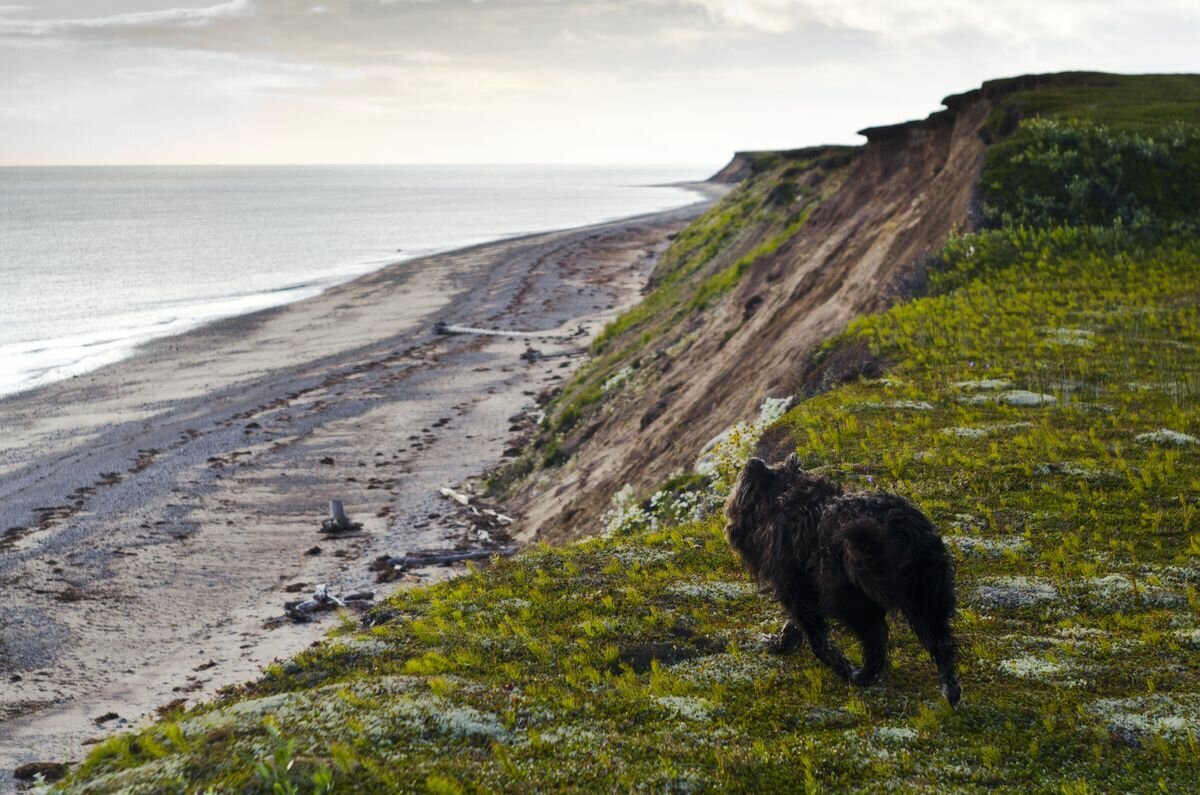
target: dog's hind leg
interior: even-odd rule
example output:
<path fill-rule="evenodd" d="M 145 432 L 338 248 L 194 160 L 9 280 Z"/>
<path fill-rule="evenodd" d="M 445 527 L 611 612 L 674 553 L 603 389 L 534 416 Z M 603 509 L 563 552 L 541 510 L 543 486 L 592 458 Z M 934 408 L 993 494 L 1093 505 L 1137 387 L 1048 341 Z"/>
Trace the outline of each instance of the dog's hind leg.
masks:
<path fill-rule="evenodd" d="M 878 605 L 860 596 L 858 599 L 849 598 L 840 605 L 839 616 L 860 641 L 863 649 L 863 667 L 853 673 L 851 680 L 854 684 L 865 686 L 872 684 L 879 679 L 887 665 L 888 630 L 885 611 Z"/>
<path fill-rule="evenodd" d="M 961 686 L 956 669 L 957 644 L 951 632 L 948 615 L 929 615 L 921 611 L 905 609 L 904 614 L 921 642 L 937 665 L 942 693 L 952 707 L 956 706 L 961 698 Z"/>

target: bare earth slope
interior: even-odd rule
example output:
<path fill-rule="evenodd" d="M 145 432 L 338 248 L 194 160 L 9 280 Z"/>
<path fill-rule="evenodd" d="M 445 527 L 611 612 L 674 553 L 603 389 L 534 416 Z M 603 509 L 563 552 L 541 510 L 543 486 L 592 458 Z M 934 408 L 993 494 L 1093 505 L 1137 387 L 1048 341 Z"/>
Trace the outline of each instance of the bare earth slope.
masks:
<path fill-rule="evenodd" d="M 811 348 L 862 313 L 881 310 L 900 293 L 922 258 L 940 246 L 950 231 L 972 226 L 972 197 L 986 148 L 979 132 L 993 106 L 987 99 L 971 95 L 924 121 L 864 131 L 869 143 L 854 156 L 840 188 L 817 208 L 802 227 L 773 253 L 759 257 L 720 304 L 693 318 L 676 334 L 656 341 L 656 348 L 637 357 L 638 375 L 566 442 L 573 455 L 560 471 L 528 479 L 516 492 L 526 535 L 555 540 L 594 533 L 612 495 L 628 482 L 641 494 L 679 468 L 690 466 L 705 443 L 733 423 L 751 417 L 765 397 L 789 396 L 796 391 L 801 363 Z M 747 155 L 739 155 L 732 166 L 745 173 Z"/>

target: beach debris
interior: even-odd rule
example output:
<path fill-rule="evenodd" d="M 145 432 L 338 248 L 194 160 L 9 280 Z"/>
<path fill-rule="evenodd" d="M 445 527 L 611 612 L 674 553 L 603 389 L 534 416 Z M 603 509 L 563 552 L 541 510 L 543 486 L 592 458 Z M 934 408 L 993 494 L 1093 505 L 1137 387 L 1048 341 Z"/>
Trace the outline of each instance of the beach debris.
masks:
<path fill-rule="evenodd" d="M 322 584 L 317 586 L 310 598 L 302 601 L 294 602 L 285 602 L 284 611 L 286 616 L 296 622 L 303 623 L 311 621 L 315 613 L 345 608 L 365 608 L 370 606 L 374 598 L 374 593 L 369 591 L 355 592 L 341 597 L 330 593 L 327 584 Z"/>
<path fill-rule="evenodd" d="M 470 495 L 455 490 L 449 487 L 441 487 L 439 494 L 464 506 L 468 506 L 471 500 Z"/>
<path fill-rule="evenodd" d="M 450 324 L 444 321 L 438 321 L 434 326 L 434 333 L 441 335 L 478 335 L 517 338 L 546 339 L 570 339 L 584 336 L 588 333 L 586 327 L 582 325 L 577 326 L 575 330 L 568 334 L 531 331 L 520 331 L 493 329 L 488 329 Z"/>
<path fill-rule="evenodd" d="M 66 772 L 66 767 L 65 763 L 49 762 L 35 762 L 22 765 L 14 769 L 13 776 L 20 781 L 34 781 L 39 779 L 45 782 L 57 781 L 64 777 Z"/>
<path fill-rule="evenodd" d="M 479 512 L 484 516 L 496 520 L 500 525 L 507 526 L 512 524 L 514 520 L 510 517 L 488 508 L 484 508 Z"/>
<path fill-rule="evenodd" d="M 376 581 L 381 583 L 393 581 L 410 569 L 434 566 L 444 566 L 467 561 L 487 559 L 497 555 L 506 557 L 518 551 L 515 545 L 485 549 L 431 551 L 398 557 L 385 555 L 379 557 L 370 565 L 370 570 L 377 573 Z"/>
<path fill-rule="evenodd" d="M 321 532 L 333 534 L 356 532 L 362 530 L 362 524 L 351 521 L 345 511 L 341 500 L 329 500 L 330 517 L 322 522 Z"/>

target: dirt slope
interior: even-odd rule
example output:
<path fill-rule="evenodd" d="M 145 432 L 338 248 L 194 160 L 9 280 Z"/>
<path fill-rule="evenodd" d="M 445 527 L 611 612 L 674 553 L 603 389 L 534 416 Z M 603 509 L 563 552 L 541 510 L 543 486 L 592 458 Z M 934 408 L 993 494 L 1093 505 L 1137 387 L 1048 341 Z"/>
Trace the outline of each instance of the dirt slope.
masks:
<path fill-rule="evenodd" d="M 862 313 L 880 310 L 901 294 L 923 257 L 941 245 L 950 231 L 972 227 L 972 198 L 987 146 L 979 132 L 994 104 L 978 92 L 947 100 L 952 106 L 920 122 L 863 130 L 869 142 L 853 155 L 838 187 L 774 253 L 758 257 L 719 303 L 694 313 L 675 333 L 656 340 L 633 361 L 637 376 L 563 440 L 571 458 L 551 471 L 536 472 L 510 491 L 513 505 L 522 513 L 525 537 L 555 541 L 595 533 L 613 495 L 627 482 L 641 495 L 677 471 L 690 466 L 706 442 L 735 422 L 753 417 L 764 398 L 789 396 L 798 390 L 801 364 L 812 347 Z M 752 172 L 751 155 L 740 154 L 720 175 Z"/>

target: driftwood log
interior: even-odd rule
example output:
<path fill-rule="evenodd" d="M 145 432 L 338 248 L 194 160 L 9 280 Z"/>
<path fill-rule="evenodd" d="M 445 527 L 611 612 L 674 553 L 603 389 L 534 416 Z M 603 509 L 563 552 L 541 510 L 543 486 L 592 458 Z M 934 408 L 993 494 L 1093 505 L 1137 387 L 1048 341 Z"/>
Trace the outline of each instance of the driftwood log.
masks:
<path fill-rule="evenodd" d="M 370 570 L 377 572 L 377 582 L 388 582 L 398 578 L 402 573 L 408 569 L 451 564 L 473 560 L 487 559 L 497 555 L 506 556 L 514 554 L 517 550 L 515 545 L 487 549 L 434 551 L 405 556 L 381 556 L 372 563 Z"/>
<path fill-rule="evenodd" d="M 582 325 L 577 327 L 575 331 L 569 334 L 559 334 L 543 332 L 513 331 L 494 329 L 488 329 L 450 324 L 440 320 L 434 327 L 435 333 L 442 335 L 464 335 L 462 334 L 532 339 L 571 339 L 587 335 L 587 329 Z"/>

